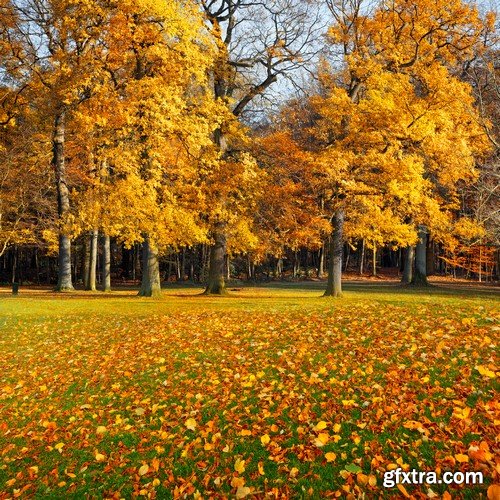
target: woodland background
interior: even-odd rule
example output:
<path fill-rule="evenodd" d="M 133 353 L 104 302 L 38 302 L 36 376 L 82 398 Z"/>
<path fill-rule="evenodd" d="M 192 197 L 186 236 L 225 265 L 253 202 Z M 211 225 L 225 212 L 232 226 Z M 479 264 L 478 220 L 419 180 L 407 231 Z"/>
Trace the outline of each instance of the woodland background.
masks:
<path fill-rule="evenodd" d="M 426 284 L 428 274 L 463 276 L 480 280 L 496 280 L 499 272 L 499 231 L 498 186 L 500 103 L 498 23 L 491 8 L 457 0 L 405 0 L 370 2 L 363 0 L 271 0 L 264 2 L 245 0 L 122 0 L 0 0 L 0 281 L 56 285 L 58 290 L 109 288 L 112 282 L 141 281 L 140 295 L 158 295 L 161 281 L 191 281 L 205 283 L 207 293 L 224 294 L 226 281 L 329 276 L 326 295 L 341 295 L 341 271 L 376 274 L 384 267 L 407 283 Z"/>

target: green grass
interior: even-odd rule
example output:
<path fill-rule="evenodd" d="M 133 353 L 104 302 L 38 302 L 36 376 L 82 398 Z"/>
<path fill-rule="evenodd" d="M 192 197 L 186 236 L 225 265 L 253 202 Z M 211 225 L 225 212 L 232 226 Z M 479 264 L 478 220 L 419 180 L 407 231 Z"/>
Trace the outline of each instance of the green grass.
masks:
<path fill-rule="evenodd" d="M 0 290 L 0 451 L 0 497 L 20 496 L 59 498 L 156 496 L 160 498 L 201 495 L 215 497 L 242 495 L 323 498 L 329 494 L 379 496 L 401 495 L 400 490 L 382 488 L 383 471 L 395 466 L 425 470 L 484 470 L 488 484 L 494 481 L 495 432 L 492 426 L 499 416 L 495 339 L 498 335 L 498 295 L 494 292 L 436 287 L 426 290 L 384 285 L 347 285 L 343 299 L 321 298 L 322 283 L 272 285 L 241 289 L 224 298 L 200 296 L 200 288 L 175 286 L 165 290 L 162 299 L 139 299 L 131 289 L 106 294 L 83 292 L 59 295 L 46 290 L 22 290 L 18 298 Z M 447 487 L 454 498 L 485 498 L 487 485 L 479 486 Z M 406 486 L 409 493 L 428 494 L 429 486 Z M 430 487 L 439 495 L 446 490 L 444 485 Z M 361 467 L 362 473 L 349 472 L 349 464 Z M 235 468 L 236 460 L 244 460 L 244 470 Z M 197 424 L 193 431 L 186 427 L 190 418 Z M 331 463 L 325 459 L 329 451 L 337 456 Z M 323 431 L 314 427 L 322 420 L 327 425 Z M 318 440 L 321 433 L 328 435 L 325 444 Z M 463 408 L 469 408 L 471 414 L 461 417 Z M 260 442 L 267 433 L 270 443 Z M 420 422 L 418 431 L 410 422 Z M 456 461 L 466 455 L 468 462 Z"/>

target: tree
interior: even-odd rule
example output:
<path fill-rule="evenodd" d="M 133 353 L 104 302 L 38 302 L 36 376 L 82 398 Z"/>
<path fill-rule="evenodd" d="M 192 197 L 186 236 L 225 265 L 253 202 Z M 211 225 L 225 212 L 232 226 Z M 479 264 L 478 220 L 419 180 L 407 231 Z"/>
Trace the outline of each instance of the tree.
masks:
<path fill-rule="evenodd" d="M 479 40 L 482 25 L 476 10 L 457 1 L 431 3 L 426 1 L 382 3 L 377 4 L 370 15 L 363 14 L 362 2 L 357 0 L 328 2 L 335 21 L 329 33 L 331 43 L 340 49 L 343 67 L 324 68 L 322 79 L 325 94 L 312 99 L 318 117 L 314 132 L 316 136 L 318 160 L 322 164 L 332 212 L 331 260 L 332 264 L 326 295 L 341 296 L 340 281 L 344 219 L 354 196 L 370 196 L 373 204 L 380 197 L 401 201 L 405 207 L 398 220 L 412 219 L 414 224 L 423 225 L 442 209 L 446 211 L 456 203 L 456 184 L 460 179 L 469 180 L 474 176 L 474 155 L 484 150 L 484 140 L 477 126 L 469 87 L 456 79 L 449 71 L 449 65 L 468 54 Z"/>
<path fill-rule="evenodd" d="M 218 48 L 218 56 L 213 77 L 214 97 L 228 108 L 230 115 L 214 134 L 214 144 L 220 155 L 221 166 L 213 168 L 205 186 L 210 188 L 219 186 L 224 183 L 232 182 L 233 189 L 212 192 L 210 210 L 208 217 L 212 244 L 210 253 L 209 276 L 205 294 L 225 294 L 224 266 L 227 249 L 227 234 L 230 230 L 231 222 L 240 218 L 233 208 L 240 208 L 246 195 L 243 186 L 238 183 L 239 164 L 243 161 L 247 164 L 246 171 L 250 174 L 248 157 L 240 158 L 240 153 L 233 154 L 240 140 L 231 137 L 234 119 L 242 119 L 244 114 L 256 99 L 265 95 L 266 91 L 282 76 L 286 76 L 309 63 L 316 53 L 313 43 L 323 28 L 320 22 L 320 14 L 313 2 L 300 2 L 293 0 L 273 0 L 266 2 L 239 0 L 199 0 L 210 26 L 212 35 Z M 231 203 L 224 193 L 230 193 L 240 199 L 239 204 Z"/>
<path fill-rule="evenodd" d="M 194 4 L 179 2 L 157 4 L 145 2 L 121 2 L 112 13 L 109 30 L 103 39 L 108 51 L 101 64 L 109 77 L 100 89 L 98 97 L 81 108 L 80 121 L 88 136 L 86 156 L 93 166 L 91 181 L 79 198 L 80 223 L 90 229 L 99 227 L 107 238 L 114 237 L 128 246 L 138 242 L 143 243 L 143 274 L 139 296 L 156 296 L 160 294 L 159 256 L 168 249 L 190 244 L 204 239 L 205 233 L 198 216 L 199 194 L 199 170 L 204 151 L 212 144 L 210 136 L 220 121 L 218 107 L 207 93 L 207 76 L 213 62 L 214 49 L 206 35 L 202 19 Z"/>

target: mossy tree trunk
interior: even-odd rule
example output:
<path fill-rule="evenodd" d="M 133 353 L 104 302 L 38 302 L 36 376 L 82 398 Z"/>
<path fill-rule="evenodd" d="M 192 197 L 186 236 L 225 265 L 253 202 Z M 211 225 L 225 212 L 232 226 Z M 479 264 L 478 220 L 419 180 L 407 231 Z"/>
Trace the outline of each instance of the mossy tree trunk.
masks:
<path fill-rule="evenodd" d="M 96 291 L 97 264 L 98 240 L 98 230 L 96 229 L 90 232 L 90 258 L 89 277 L 87 286 L 85 290 Z"/>
<path fill-rule="evenodd" d="M 102 244 L 102 284 L 102 291 L 107 292 L 111 291 L 111 254 L 110 239 L 109 235 L 103 235 Z"/>
<path fill-rule="evenodd" d="M 141 286 L 138 295 L 145 297 L 157 297 L 161 296 L 161 285 L 158 256 L 158 250 L 156 244 L 147 235 L 143 244 L 143 265 Z"/>
<path fill-rule="evenodd" d="M 427 239 L 428 233 L 426 227 L 421 224 L 418 228 L 418 236 L 419 240 L 416 246 L 415 255 L 415 270 L 411 284 L 418 286 L 428 286 L 429 284 L 427 278 L 427 268 L 426 264 L 427 260 Z"/>
<path fill-rule="evenodd" d="M 55 172 L 58 206 L 58 212 L 59 220 L 62 224 L 59 233 L 58 268 L 58 280 L 56 288 L 57 291 L 70 291 L 74 289 L 72 282 L 71 267 L 71 239 L 64 227 L 65 219 L 69 215 L 70 211 L 69 190 L 67 184 L 65 158 L 65 111 L 63 109 L 56 115 L 54 123 L 53 146 L 53 153 L 52 162 Z"/>
<path fill-rule="evenodd" d="M 413 270 L 415 254 L 415 246 L 410 246 L 406 248 L 404 261 L 403 274 L 401 282 L 404 284 L 409 284 L 412 282 L 413 274 Z"/>
<path fill-rule="evenodd" d="M 225 284 L 224 273 L 226 250 L 226 237 L 224 225 L 219 223 L 215 227 L 213 234 L 213 238 L 214 242 L 210 249 L 208 281 L 207 286 L 204 293 L 208 295 L 224 295 L 227 293 Z"/>
<path fill-rule="evenodd" d="M 327 288 L 323 296 L 342 297 L 342 265 L 343 243 L 343 230 L 345 215 L 343 209 L 337 209 L 334 214 L 332 220 L 333 227 L 330 239 L 329 248 L 329 256 L 328 275 Z"/>

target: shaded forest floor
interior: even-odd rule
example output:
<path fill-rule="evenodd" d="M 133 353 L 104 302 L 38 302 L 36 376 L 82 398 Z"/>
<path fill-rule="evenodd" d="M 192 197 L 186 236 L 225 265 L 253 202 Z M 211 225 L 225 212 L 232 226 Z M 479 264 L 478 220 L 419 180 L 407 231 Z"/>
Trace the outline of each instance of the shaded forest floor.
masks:
<path fill-rule="evenodd" d="M 483 471 L 486 483 L 499 482 L 498 447 L 495 428 L 500 418 L 496 348 L 500 315 L 497 292 L 490 290 L 457 288 L 444 283 L 426 290 L 400 287 L 395 283 L 347 283 L 343 300 L 320 298 L 324 283 L 310 282 L 234 288 L 228 298 L 199 296 L 200 287 L 172 286 L 158 300 L 135 298 L 135 290 L 127 288 L 108 294 L 86 292 L 58 295 L 45 289 L 22 289 L 19 297 L 11 297 L 7 288 L 0 290 L 0 498 L 34 496 L 42 498 L 124 497 L 139 496 L 165 498 L 201 495 L 205 497 L 323 498 L 337 495 L 431 498 L 486 498 L 487 485 L 457 487 L 442 484 L 383 489 L 383 472 L 398 467 L 428 471 Z"/>

